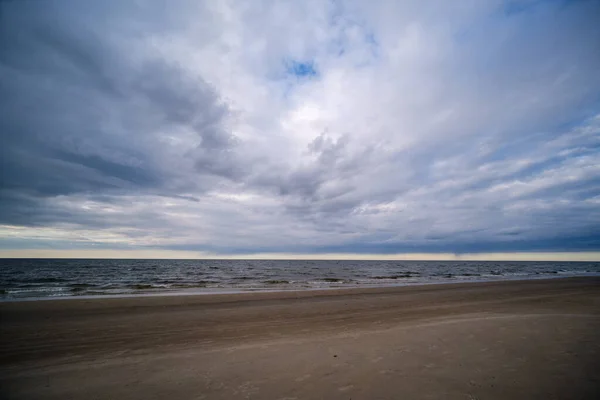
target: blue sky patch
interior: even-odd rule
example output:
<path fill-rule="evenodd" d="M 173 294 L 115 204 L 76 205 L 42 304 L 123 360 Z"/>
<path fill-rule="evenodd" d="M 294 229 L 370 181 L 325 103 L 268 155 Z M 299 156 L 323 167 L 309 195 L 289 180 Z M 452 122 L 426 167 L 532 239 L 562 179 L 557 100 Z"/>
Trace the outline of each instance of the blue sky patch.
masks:
<path fill-rule="evenodd" d="M 286 68 L 288 74 L 294 75 L 297 77 L 302 78 L 316 76 L 318 73 L 314 61 L 305 61 L 289 60 L 285 62 Z"/>

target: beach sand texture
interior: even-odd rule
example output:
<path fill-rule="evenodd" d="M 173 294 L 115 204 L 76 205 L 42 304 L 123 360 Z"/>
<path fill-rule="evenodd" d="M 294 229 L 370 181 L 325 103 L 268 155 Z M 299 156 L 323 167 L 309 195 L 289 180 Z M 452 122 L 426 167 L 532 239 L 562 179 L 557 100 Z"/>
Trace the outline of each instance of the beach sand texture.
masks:
<path fill-rule="evenodd" d="M 600 278 L 563 279 L 433 285 L 388 288 L 246 294 L 88 299 L 18 302 L 0 303 L 0 398 L 13 399 L 424 399 L 600 399 Z"/>

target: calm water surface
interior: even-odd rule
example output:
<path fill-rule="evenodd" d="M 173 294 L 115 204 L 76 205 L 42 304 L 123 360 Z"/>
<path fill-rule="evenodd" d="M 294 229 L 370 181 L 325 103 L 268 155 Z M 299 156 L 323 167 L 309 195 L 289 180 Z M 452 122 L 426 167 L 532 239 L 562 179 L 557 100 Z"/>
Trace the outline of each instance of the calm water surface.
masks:
<path fill-rule="evenodd" d="M 162 260 L 68 259 L 0 259 L 0 299 L 5 300 L 32 298 L 102 295 L 124 295 L 172 292 L 177 293 L 207 293 L 223 291 L 285 290 L 381 286 L 468 281 L 522 279 L 594 275 L 600 275 L 600 263 L 582 262 L 494 262 L 384 261 L 227 260 Z"/>

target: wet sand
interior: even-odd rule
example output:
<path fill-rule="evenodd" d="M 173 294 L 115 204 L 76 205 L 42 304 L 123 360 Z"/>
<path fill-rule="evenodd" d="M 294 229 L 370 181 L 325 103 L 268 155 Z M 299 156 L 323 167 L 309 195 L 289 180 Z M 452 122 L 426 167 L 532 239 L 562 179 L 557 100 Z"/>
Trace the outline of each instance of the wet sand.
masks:
<path fill-rule="evenodd" d="M 563 279 L 459 284 L 370 289 L 299 292 L 18 302 L 0 304 L 0 399 L 436 399 L 600 399 L 600 278 Z"/>

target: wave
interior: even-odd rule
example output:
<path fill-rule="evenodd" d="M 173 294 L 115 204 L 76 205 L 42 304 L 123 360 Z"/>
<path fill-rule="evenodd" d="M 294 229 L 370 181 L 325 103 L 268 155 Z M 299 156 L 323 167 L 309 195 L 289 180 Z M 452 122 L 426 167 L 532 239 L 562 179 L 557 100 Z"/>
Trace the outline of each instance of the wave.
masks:
<path fill-rule="evenodd" d="M 331 278 L 327 277 L 329 278 L 321 278 L 320 281 L 332 283 L 339 283 L 344 282 L 344 279 L 338 278 Z"/>
<path fill-rule="evenodd" d="M 164 288 L 164 286 L 155 286 L 151 284 L 133 284 L 125 286 L 130 289 L 141 290 L 146 290 L 153 289 Z"/>
<path fill-rule="evenodd" d="M 26 284 L 34 284 L 39 285 L 49 283 L 62 283 L 69 282 L 69 280 L 61 278 L 51 277 L 42 277 L 38 278 L 34 278 L 16 279 L 11 282 Z"/>
<path fill-rule="evenodd" d="M 48 277 L 44 278 L 37 278 L 29 280 L 26 282 L 45 283 L 59 283 L 68 282 L 68 280 L 66 279 L 54 277 Z"/>
<path fill-rule="evenodd" d="M 379 276 L 373 276 L 369 278 L 372 279 L 380 280 L 385 279 L 394 279 L 392 280 L 399 279 L 410 278 L 414 278 L 418 277 L 410 274 L 399 274 L 399 275 Z"/>

